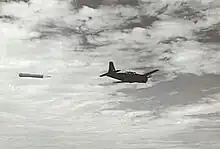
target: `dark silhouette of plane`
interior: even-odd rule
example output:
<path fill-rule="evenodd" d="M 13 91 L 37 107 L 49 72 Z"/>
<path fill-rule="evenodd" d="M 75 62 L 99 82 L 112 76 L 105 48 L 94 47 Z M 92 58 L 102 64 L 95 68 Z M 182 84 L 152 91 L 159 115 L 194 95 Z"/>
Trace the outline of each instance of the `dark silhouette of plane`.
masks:
<path fill-rule="evenodd" d="M 100 77 L 106 76 L 119 80 L 121 80 L 121 82 L 125 82 L 132 83 L 136 82 L 141 83 L 146 83 L 151 76 L 151 74 L 155 73 L 156 72 L 160 70 L 158 69 L 156 69 L 152 71 L 148 72 L 144 74 L 137 74 L 136 72 L 128 71 L 124 73 L 117 73 L 122 70 L 116 70 L 114 66 L 114 64 L 111 60 L 109 63 L 109 67 L 108 72 L 100 75 Z"/>

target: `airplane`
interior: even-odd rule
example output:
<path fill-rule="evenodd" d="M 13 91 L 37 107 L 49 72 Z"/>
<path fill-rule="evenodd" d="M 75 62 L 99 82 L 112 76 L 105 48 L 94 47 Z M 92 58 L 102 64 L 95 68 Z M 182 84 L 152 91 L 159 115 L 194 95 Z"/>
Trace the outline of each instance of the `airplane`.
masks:
<path fill-rule="evenodd" d="M 133 82 L 141 83 L 145 83 L 149 80 L 148 79 L 152 77 L 151 74 L 155 73 L 156 72 L 160 70 L 158 69 L 156 69 L 152 71 L 148 72 L 144 74 L 138 74 L 135 72 L 129 71 L 122 73 L 117 73 L 122 70 L 116 70 L 113 62 L 111 60 L 109 63 L 109 67 L 108 72 L 100 75 L 100 77 L 104 77 L 105 76 L 113 78 L 122 81 L 120 82 L 135 83 Z"/>

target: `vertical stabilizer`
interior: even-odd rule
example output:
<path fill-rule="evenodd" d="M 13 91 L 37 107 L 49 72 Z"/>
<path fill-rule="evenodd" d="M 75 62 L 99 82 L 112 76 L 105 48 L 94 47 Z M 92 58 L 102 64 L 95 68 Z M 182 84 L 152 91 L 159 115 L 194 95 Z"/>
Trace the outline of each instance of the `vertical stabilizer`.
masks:
<path fill-rule="evenodd" d="M 109 68 L 108 72 L 115 72 L 116 70 L 114 66 L 114 64 L 111 60 L 109 63 Z"/>

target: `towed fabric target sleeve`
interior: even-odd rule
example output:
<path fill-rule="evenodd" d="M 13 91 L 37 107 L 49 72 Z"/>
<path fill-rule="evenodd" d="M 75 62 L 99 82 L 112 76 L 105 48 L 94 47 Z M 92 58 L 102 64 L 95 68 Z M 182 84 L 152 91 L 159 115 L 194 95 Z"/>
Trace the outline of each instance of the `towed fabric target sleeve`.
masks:
<path fill-rule="evenodd" d="M 52 77 L 50 76 L 45 76 L 41 74 L 25 73 L 19 73 L 19 77 L 26 77 L 39 78 Z"/>

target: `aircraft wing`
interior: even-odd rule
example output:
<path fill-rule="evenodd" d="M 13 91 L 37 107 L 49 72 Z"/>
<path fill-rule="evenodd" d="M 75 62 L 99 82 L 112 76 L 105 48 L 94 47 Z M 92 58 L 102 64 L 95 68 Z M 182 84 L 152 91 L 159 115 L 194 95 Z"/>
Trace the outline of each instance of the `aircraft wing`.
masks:
<path fill-rule="evenodd" d="M 158 71 L 159 71 L 159 69 L 155 69 L 157 70 L 154 70 L 144 74 L 146 76 L 148 76 Z"/>

